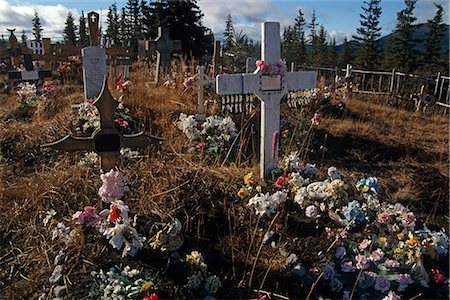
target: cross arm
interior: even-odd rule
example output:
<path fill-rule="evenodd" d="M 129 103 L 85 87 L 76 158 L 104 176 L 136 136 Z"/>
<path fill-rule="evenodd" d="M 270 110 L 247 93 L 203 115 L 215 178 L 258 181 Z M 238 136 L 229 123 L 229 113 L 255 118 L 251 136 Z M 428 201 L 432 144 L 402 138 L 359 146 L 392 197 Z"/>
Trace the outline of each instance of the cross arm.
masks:
<path fill-rule="evenodd" d="M 123 147 L 128 148 L 138 148 L 136 147 L 144 148 L 151 144 L 152 143 L 157 144 L 160 142 L 165 140 L 164 138 L 153 136 L 149 136 L 144 133 L 145 132 L 140 132 L 140 133 L 129 135 L 124 135 L 123 138 Z"/>
<path fill-rule="evenodd" d="M 89 138 L 73 137 L 69 135 L 55 142 L 41 145 L 41 148 L 51 148 L 64 151 L 71 152 L 83 150 L 92 151 L 94 150 L 94 146 L 92 138 L 88 137 Z"/>
<path fill-rule="evenodd" d="M 311 89 L 316 87 L 317 76 L 317 72 L 313 71 L 304 71 L 300 72 L 287 72 L 285 76 L 287 76 L 285 80 L 287 85 L 287 89 L 291 91 L 294 90 Z"/>

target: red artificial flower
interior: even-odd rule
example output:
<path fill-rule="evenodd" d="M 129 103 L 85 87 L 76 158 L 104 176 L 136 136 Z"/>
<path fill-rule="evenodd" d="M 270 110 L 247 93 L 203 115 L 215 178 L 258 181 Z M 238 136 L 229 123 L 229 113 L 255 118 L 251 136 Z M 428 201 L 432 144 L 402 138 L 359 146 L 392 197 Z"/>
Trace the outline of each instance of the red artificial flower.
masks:
<path fill-rule="evenodd" d="M 276 186 L 281 188 L 284 187 L 288 184 L 288 175 L 285 173 L 283 173 L 282 176 L 279 177 L 276 182 Z"/>
<path fill-rule="evenodd" d="M 432 279 L 434 283 L 439 284 L 443 283 L 446 279 L 445 274 L 438 268 L 432 268 L 431 271 Z"/>
<path fill-rule="evenodd" d="M 142 299 L 145 300 L 157 300 L 159 299 L 157 294 L 155 293 L 151 294 L 150 296 L 146 296 Z"/>
<path fill-rule="evenodd" d="M 110 220 L 113 222 L 119 218 L 121 217 L 122 211 L 116 206 L 118 205 L 114 205 L 109 215 Z"/>

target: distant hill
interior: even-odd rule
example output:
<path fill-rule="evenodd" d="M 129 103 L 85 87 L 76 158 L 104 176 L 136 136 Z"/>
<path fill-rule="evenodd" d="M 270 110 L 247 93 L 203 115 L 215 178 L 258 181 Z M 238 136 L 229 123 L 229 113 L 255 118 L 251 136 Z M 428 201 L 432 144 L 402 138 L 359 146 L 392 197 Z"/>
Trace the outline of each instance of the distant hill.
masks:
<path fill-rule="evenodd" d="M 422 52 L 425 51 L 425 43 L 429 30 L 426 22 L 421 24 L 414 25 L 413 38 L 424 41 L 423 43 L 419 43 L 416 47 L 417 50 Z M 449 33 L 450 25 L 446 24 L 443 24 L 444 29 L 443 33 L 444 35 L 441 44 L 442 52 L 444 55 L 446 50 L 449 46 Z M 391 42 L 397 34 L 396 30 L 392 33 L 382 37 L 378 40 L 383 49 L 387 43 Z M 350 44 L 352 48 L 356 48 L 358 46 L 359 42 L 352 40 Z M 342 45 L 337 46 L 337 52 L 341 51 L 343 47 L 343 43 Z"/>

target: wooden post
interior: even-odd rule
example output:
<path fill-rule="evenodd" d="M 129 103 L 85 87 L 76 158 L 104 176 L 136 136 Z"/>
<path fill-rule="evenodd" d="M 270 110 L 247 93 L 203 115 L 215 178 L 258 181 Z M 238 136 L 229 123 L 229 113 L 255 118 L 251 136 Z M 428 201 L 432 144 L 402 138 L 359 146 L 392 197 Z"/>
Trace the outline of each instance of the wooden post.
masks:
<path fill-rule="evenodd" d="M 392 73 L 390 83 L 389 92 L 392 94 L 394 90 L 395 74 L 395 67 L 392 71 Z"/>
<path fill-rule="evenodd" d="M 213 69 L 212 74 L 214 79 L 220 72 L 219 71 L 219 63 L 221 59 L 220 51 L 221 47 L 220 41 L 215 41 L 214 44 L 214 49 L 213 60 L 212 65 L 213 63 Z"/>
<path fill-rule="evenodd" d="M 440 82 L 441 74 L 439 71 L 437 74 L 437 79 L 436 77 L 435 84 L 434 94 L 436 97 L 438 90 L 439 84 Z"/>
<path fill-rule="evenodd" d="M 198 72 L 196 76 L 195 77 L 195 84 L 197 85 L 198 99 L 197 103 L 198 107 L 198 111 L 195 116 L 195 118 L 199 121 L 204 121 L 206 118 L 205 108 L 204 93 L 204 87 L 205 85 L 211 83 L 205 74 L 205 68 L 204 66 L 200 66 L 199 68 L 198 66 Z"/>

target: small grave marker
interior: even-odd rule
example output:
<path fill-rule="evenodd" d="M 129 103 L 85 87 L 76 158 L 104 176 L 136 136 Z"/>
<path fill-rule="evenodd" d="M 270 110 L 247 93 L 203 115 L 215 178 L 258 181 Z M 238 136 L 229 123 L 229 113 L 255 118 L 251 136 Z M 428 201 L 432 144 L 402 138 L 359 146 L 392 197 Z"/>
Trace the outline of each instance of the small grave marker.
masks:
<path fill-rule="evenodd" d="M 205 108 L 204 93 L 204 86 L 210 84 L 210 80 L 205 74 L 205 67 L 203 66 L 199 66 L 198 69 L 198 73 L 194 76 L 195 80 L 195 85 L 197 86 L 198 94 L 198 111 L 195 116 L 196 119 L 203 122 L 206 118 Z"/>
<path fill-rule="evenodd" d="M 316 85 L 317 72 L 288 72 L 283 75 L 265 75 L 258 67 L 253 74 L 230 74 L 218 75 L 216 78 L 216 84 L 217 94 L 222 95 L 231 95 L 254 94 L 261 100 L 261 134 L 260 157 L 260 174 L 261 178 L 265 178 L 270 174 L 271 170 L 277 166 L 278 158 L 278 144 L 280 125 L 280 101 L 289 91 L 314 88 Z M 275 65 L 279 63 L 281 51 L 280 24 L 277 22 L 266 22 L 262 24 L 262 38 L 261 47 L 262 59 L 266 64 Z"/>
<path fill-rule="evenodd" d="M 156 71 L 155 82 L 158 83 L 159 81 L 159 76 L 160 68 L 162 68 L 165 75 L 170 65 L 171 56 L 174 51 L 180 51 L 182 46 L 181 41 L 179 40 L 172 40 L 170 36 L 170 27 L 158 27 L 158 36 L 155 40 L 148 43 L 151 52 L 156 51 L 157 53 L 157 61 L 156 65 L 157 67 Z"/>
<path fill-rule="evenodd" d="M 120 155 L 120 148 L 132 148 L 139 147 L 144 148 L 153 142 L 158 142 L 162 140 L 160 137 L 148 136 L 143 132 L 131 135 L 123 135 L 115 126 L 113 115 L 118 103 L 111 95 L 107 85 L 106 77 L 105 77 L 100 95 L 94 103 L 98 110 L 100 115 L 100 128 L 92 134 L 92 136 L 88 138 L 67 136 L 55 142 L 43 145 L 40 147 L 49 147 L 60 150 L 71 152 L 83 150 L 92 151 L 96 152 L 101 158 L 101 167 L 104 172 L 107 172 L 115 167 L 116 161 Z"/>
<path fill-rule="evenodd" d="M 98 32 L 98 14 L 94 12 L 90 12 L 88 15 L 88 20 L 90 36 L 90 46 L 81 49 L 83 66 L 83 76 L 85 99 L 92 99 L 98 96 L 102 88 L 103 79 L 107 73 L 105 49 L 99 47 Z"/>

